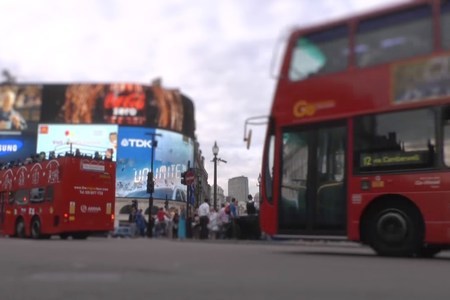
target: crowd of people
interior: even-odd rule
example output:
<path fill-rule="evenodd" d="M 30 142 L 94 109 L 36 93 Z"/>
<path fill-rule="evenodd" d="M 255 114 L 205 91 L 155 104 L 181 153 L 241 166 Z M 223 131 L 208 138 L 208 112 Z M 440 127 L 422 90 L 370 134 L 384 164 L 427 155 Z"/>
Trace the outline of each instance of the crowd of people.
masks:
<path fill-rule="evenodd" d="M 184 208 L 179 209 L 168 209 L 165 207 L 159 207 L 156 214 L 152 218 L 152 236 L 157 238 L 162 237 L 177 239 L 184 239 L 189 236 L 195 239 L 237 239 L 240 235 L 238 202 L 234 197 L 231 201 L 221 205 L 220 209 L 218 210 L 210 206 L 209 199 L 205 199 L 203 203 L 193 212 L 193 216 L 189 219 Z M 138 209 L 137 201 L 133 199 L 128 220 L 131 230 L 133 236 L 141 236 L 143 237 L 147 235 L 148 225 L 146 218 L 144 216 L 142 209 Z M 250 197 L 247 206 L 247 213 L 250 214 L 256 213 Z"/>

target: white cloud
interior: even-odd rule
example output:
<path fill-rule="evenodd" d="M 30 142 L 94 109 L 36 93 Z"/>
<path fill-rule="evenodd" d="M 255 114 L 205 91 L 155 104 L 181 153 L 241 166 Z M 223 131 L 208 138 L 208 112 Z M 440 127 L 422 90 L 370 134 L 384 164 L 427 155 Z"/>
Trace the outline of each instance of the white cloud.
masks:
<path fill-rule="evenodd" d="M 247 150 L 243 141 L 243 129 L 245 118 L 269 114 L 275 83 L 270 77 L 270 65 L 277 38 L 288 28 L 319 22 L 390 3 L 390 0 L 325 0 L 309 1 L 287 0 L 282 1 L 198 0 L 191 1 L 173 0 L 116 0 L 112 1 L 70 0 L 63 1 L 51 0 L 32 1 L 20 0 L 0 0 L 0 34 L 2 41 L 0 52 L 0 68 L 7 68 L 22 81 L 46 82 L 83 81 L 133 81 L 147 83 L 154 78 L 161 76 L 166 86 L 178 87 L 195 102 L 197 122 L 197 133 L 210 178 L 209 182 L 213 183 L 212 145 L 216 139 L 220 147 L 219 156 L 229 162 L 218 167 L 218 184 L 227 190 L 227 178 L 243 175 L 249 177 L 251 193 L 257 192 L 256 181 L 259 174 L 265 126 L 254 127 L 252 149 Z"/>

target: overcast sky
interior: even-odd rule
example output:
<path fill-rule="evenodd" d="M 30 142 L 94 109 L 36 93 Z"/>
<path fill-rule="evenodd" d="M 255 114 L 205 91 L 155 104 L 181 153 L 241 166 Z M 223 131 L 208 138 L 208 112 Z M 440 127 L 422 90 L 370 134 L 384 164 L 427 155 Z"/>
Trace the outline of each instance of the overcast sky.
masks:
<path fill-rule="evenodd" d="M 277 41 L 289 28 L 317 23 L 405 0 L 168 0 L 0 0 L 0 69 L 9 69 L 17 78 L 19 82 L 56 82 L 123 81 L 149 84 L 153 78 L 162 77 L 165 87 L 176 87 L 193 100 L 195 107 L 197 135 L 209 175 L 209 183 L 213 185 L 212 147 L 216 139 L 220 149 L 219 157 L 227 161 L 218 165 L 218 185 L 224 188 L 227 194 L 227 179 L 238 176 L 249 177 L 249 187 L 252 194 L 257 193 L 257 179 L 260 169 L 265 126 L 253 127 L 252 147 L 248 151 L 243 141 L 245 118 L 268 115 L 276 82 L 271 78 L 270 65 Z"/>

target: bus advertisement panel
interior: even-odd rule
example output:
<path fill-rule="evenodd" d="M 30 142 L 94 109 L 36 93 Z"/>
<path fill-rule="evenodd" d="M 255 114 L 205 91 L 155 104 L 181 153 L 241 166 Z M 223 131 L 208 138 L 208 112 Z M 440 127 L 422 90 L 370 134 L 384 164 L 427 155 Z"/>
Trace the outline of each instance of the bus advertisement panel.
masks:
<path fill-rule="evenodd" d="M 187 165 L 188 161 L 193 162 L 193 155 L 194 145 L 192 139 L 175 132 L 164 130 L 147 128 L 125 127 L 120 126 L 119 129 L 119 136 L 117 166 L 117 179 L 116 196 L 121 197 L 144 198 L 148 199 L 149 195 L 146 191 L 147 178 L 147 174 L 151 168 L 151 159 L 153 149 L 154 151 L 154 158 L 153 163 L 155 186 L 155 191 L 153 195 L 155 199 L 163 199 L 178 201 L 186 201 L 186 186 L 181 185 L 181 173 L 187 170 Z M 157 142 L 156 148 L 152 144 L 152 134 Z"/>
<path fill-rule="evenodd" d="M 118 125 L 89 125 L 55 124 L 40 124 L 38 129 L 37 152 L 44 152 L 48 154 L 51 150 L 57 153 L 70 152 L 75 152 L 77 148 L 82 148 L 84 153 L 91 155 L 95 154 L 96 151 L 103 156 L 110 156 L 112 153 L 112 160 L 115 161 L 117 156 L 117 137 Z"/>

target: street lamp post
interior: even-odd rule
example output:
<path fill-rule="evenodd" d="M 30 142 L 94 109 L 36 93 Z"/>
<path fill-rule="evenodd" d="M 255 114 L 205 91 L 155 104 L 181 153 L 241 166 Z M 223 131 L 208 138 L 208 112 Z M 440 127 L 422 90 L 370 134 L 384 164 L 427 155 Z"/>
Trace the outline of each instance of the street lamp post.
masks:
<path fill-rule="evenodd" d="M 151 135 L 151 144 L 152 148 L 151 155 L 151 165 L 150 170 L 151 176 L 148 176 L 147 188 L 150 195 L 149 196 L 149 206 L 148 210 L 149 212 L 148 216 L 147 237 L 151 238 L 152 236 L 153 238 L 153 226 L 152 217 L 153 203 L 154 181 L 154 171 L 153 167 L 154 163 L 154 153 L 155 149 L 157 146 L 157 141 L 155 140 L 155 136 L 161 136 L 161 134 L 149 133 L 147 133 L 147 135 Z M 149 189 L 150 185 L 152 187 Z"/>
<path fill-rule="evenodd" d="M 214 145 L 212 149 L 212 150 L 214 157 L 213 162 L 214 160 L 214 200 L 213 198 L 214 204 L 214 209 L 218 208 L 217 207 L 217 156 L 219 152 L 219 148 L 216 141 L 215 141 Z"/>

